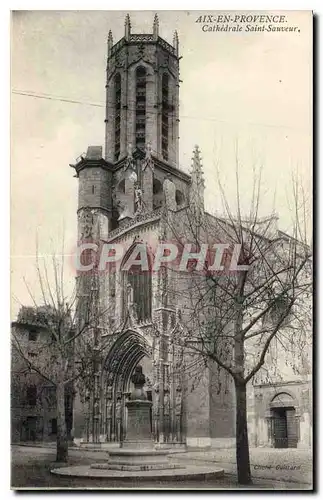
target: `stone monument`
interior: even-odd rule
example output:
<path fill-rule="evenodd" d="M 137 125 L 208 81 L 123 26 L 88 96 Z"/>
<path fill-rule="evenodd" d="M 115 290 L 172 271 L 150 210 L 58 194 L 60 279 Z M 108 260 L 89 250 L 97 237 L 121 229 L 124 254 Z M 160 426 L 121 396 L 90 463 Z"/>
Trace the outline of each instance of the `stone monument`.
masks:
<path fill-rule="evenodd" d="M 95 468 L 126 471 L 138 471 L 161 470 L 178 468 L 178 465 L 171 464 L 167 457 L 171 451 L 166 449 L 156 451 L 151 430 L 150 413 L 152 402 L 147 400 L 146 394 L 143 389 L 146 379 L 142 371 L 142 367 L 138 364 L 131 379 L 134 387 L 126 404 L 128 416 L 127 419 L 127 431 L 126 438 L 120 444 L 120 448 L 116 450 L 109 450 L 109 460 L 107 464 L 94 464 L 90 467 Z"/>
<path fill-rule="evenodd" d="M 152 402 L 147 400 L 143 387 L 146 381 L 145 376 L 142 372 L 142 368 L 139 364 L 136 368 L 131 380 L 134 385 L 134 389 L 131 394 L 129 399 L 126 403 L 128 416 L 127 421 L 127 432 L 125 440 L 119 445 L 123 448 L 141 449 L 144 448 L 153 448 L 154 444 L 151 432 L 150 414 L 151 412 Z"/>
<path fill-rule="evenodd" d="M 225 470 L 210 466 L 184 465 L 180 463 L 171 463 L 169 459 L 173 453 L 166 449 L 155 449 L 150 427 L 150 410 L 152 402 L 148 401 L 144 390 L 145 378 L 141 366 L 137 366 L 131 380 L 134 384 L 134 388 L 126 405 L 128 412 L 127 436 L 118 450 L 110 450 L 107 462 L 93 464 L 89 466 L 83 465 L 54 469 L 50 472 L 57 475 L 90 478 L 97 478 L 131 480 L 141 481 L 147 479 L 153 480 L 168 479 L 176 480 L 191 479 L 205 480 L 208 476 L 213 478 L 223 476 Z"/>

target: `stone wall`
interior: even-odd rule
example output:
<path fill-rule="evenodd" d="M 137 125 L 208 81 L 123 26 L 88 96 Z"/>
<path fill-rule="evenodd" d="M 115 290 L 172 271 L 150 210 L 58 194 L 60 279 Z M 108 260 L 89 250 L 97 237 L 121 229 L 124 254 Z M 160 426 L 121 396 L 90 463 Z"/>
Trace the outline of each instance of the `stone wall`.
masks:
<path fill-rule="evenodd" d="M 267 384 L 252 386 L 248 387 L 248 417 L 250 444 L 252 446 L 273 446 L 269 429 L 270 423 L 271 412 L 270 412 L 272 400 L 279 394 L 288 394 L 291 398 L 291 405 L 295 408 L 295 412 L 298 422 L 298 439 L 297 448 L 309 448 L 312 444 L 312 400 L 311 377 L 305 377 L 302 379 L 272 384 Z"/>
<path fill-rule="evenodd" d="M 99 208 L 99 207 L 107 210 L 111 210 L 112 204 L 111 192 L 112 186 L 112 173 L 98 166 L 92 166 L 82 169 L 79 173 L 79 196 L 78 205 L 79 209 L 84 207 Z"/>
<path fill-rule="evenodd" d="M 11 353 L 11 438 L 12 442 L 26 441 L 50 441 L 56 439 L 56 435 L 52 431 L 52 420 L 56 418 L 56 406 L 55 395 L 49 383 L 37 374 L 30 372 L 27 368 L 26 362 L 16 349 L 13 342 Z M 49 335 L 43 329 L 37 332 L 38 337 L 36 341 L 29 341 L 29 331 L 34 328 L 22 325 L 12 326 L 12 333 L 18 340 L 24 355 L 32 360 L 34 355 L 43 357 L 45 362 L 47 351 L 43 349 Z M 35 405 L 28 405 L 27 391 L 30 386 L 36 387 L 36 400 Z"/>

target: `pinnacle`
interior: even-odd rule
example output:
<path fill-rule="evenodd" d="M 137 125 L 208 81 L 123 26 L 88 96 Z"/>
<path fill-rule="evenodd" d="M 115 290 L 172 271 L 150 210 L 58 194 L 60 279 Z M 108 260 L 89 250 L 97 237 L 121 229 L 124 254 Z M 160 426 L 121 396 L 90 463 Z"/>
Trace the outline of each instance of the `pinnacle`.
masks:
<path fill-rule="evenodd" d="M 203 175 L 202 166 L 200 152 L 198 145 L 196 145 L 193 151 L 192 164 L 192 174 L 197 175 L 198 178 L 202 179 L 202 173 Z"/>
<path fill-rule="evenodd" d="M 125 25 L 129 25 L 130 28 L 131 26 L 131 22 L 129 13 L 127 13 L 125 19 Z"/>
<path fill-rule="evenodd" d="M 193 158 L 192 156 L 193 163 L 193 167 L 196 166 L 202 167 L 201 166 L 201 162 L 200 151 L 198 145 L 196 145 L 193 151 Z"/>

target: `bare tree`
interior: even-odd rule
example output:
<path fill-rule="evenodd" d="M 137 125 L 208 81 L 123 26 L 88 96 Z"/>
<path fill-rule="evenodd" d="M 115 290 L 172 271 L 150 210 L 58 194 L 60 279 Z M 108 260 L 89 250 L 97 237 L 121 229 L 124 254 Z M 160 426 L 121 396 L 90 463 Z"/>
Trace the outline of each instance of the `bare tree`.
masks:
<path fill-rule="evenodd" d="M 26 283 L 33 306 L 29 307 L 21 307 L 17 320 L 18 324 L 34 324 L 44 333 L 41 337 L 41 341 L 37 344 L 38 351 L 36 357 L 31 357 L 26 343 L 13 329 L 12 336 L 12 349 L 23 361 L 23 372 L 35 373 L 55 389 L 56 397 L 57 423 L 57 449 L 56 460 L 60 462 L 66 462 L 68 457 L 68 439 L 66 426 L 65 403 L 66 391 L 73 391 L 77 381 L 81 385 L 93 383 L 99 360 L 100 355 L 107 347 L 113 334 L 107 326 L 106 332 L 102 332 L 102 325 L 107 325 L 107 311 L 98 308 L 98 286 L 90 286 L 99 280 L 95 267 L 88 279 L 88 293 L 80 297 L 79 291 L 80 287 L 76 287 L 68 298 L 64 293 L 64 262 L 53 256 L 52 260 L 53 280 L 49 276 L 49 268 L 45 263 L 41 268 L 37 250 L 36 265 L 38 280 L 41 292 L 41 300 L 37 301 L 28 284 Z M 104 342 L 100 341 L 102 333 L 108 333 Z"/>
<path fill-rule="evenodd" d="M 169 232 L 182 245 L 183 241 L 192 243 L 195 252 L 202 252 L 202 244 L 207 243 L 209 249 L 217 243 L 216 253 L 208 251 L 207 257 L 197 262 L 196 258 L 189 263 L 189 281 L 186 272 L 177 274 L 177 291 L 186 304 L 183 318 L 186 335 L 182 333 L 177 340 L 190 354 L 194 354 L 207 362 L 214 363 L 231 376 L 234 382 L 236 399 L 236 455 L 238 482 L 242 484 L 251 483 L 247 421 L 247 385 L 265 364 L 270 346 L 276 343 L 280 350 L 301 349 L 308 342 L 311 329 L 311 297 L 312 285 L 310 248 L 306 243 L 304 196 L 299 184 L 294 183 L 294 197 L 295 205 L 294 222 L 291 234 L 288 235 L 277 228 L 277 216 L 273 214 L 264 218 L 259 217 L 260 191 L 260 177 L 253 184 L 251 210 L 247 217 L 242 216 L 240 208 L 239 180 L 237 174 L 237 213 L 233 215 L 221 184 L 219 186 L 226 212 L 224 217 L 215 217 L 205 213 L 202 207 L 191 206 L 182 212 L 182 218 L 179 225 L 174 217 L 169 224 Z M 271 353 L 271 363 L 276 362 Z M 219 265 L 214 270 L 215 260 Z M 179 284 L 183 276 L 183 287 Z M 232 261 L 238 265 L 232 267 Z"/>

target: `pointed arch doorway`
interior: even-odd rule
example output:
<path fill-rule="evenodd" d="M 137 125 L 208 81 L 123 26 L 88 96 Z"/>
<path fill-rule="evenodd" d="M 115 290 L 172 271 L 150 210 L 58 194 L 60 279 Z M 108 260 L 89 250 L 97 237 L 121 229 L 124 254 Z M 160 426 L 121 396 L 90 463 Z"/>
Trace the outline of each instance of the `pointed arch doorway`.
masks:
<path fill-rule="evenodd" d="M 152 366 L 151 358 L 152 354 L 152 350 L 147 341 L 140 333 L 129 330 L 119 336 L 109 351 L 106 358 L 103 366 L 101 384 L 101 396 L 102 405 L 101 409 L 102 421 L 102 429 L 106 442 L 120 442 L 125 438 L 127 417 L 125 404 L 129 396 L 132 389 L 131 376 L 137 365 L 141 365 L 147 380 L 145 388 L 147 392 L 147 398 L 151 399 L 152 395 L 150 386 Z"/>

